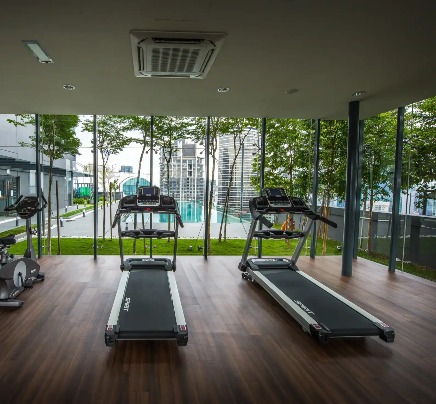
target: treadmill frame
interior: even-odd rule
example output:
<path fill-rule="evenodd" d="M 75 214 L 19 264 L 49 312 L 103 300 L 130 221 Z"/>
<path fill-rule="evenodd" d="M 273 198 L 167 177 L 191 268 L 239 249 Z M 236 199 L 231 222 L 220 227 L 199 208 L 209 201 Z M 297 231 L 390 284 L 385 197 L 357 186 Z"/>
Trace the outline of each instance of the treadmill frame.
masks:
<path fill-rule="evenodd" d="M 138 200 L 131 197 L 127 200 L 129 203 L 123 205 L 121 200 L 116 214 L 112 226 L 118 225 L 118 229 L 122 275 L 118 287 L 105 331 L 105 342 L 107 346 L 114 346 L 117 340 L 147 340 L 176 339 L 178 346 L 186 346 L 188 341 L 188 330 L 174 273 L 176 269 L 176 256 L 178 232 L 178 226 L 183 224 L 178 209 L 176 201 L 172 198 L 173 205 L 168 205 L 168 197 L 164 196 L 160 196 L 160 203 L 149 206 L 143 203 L 138 205 Z M 134 338 L 125 335 L 120 326 L 120 315 L 122 311 L 122 307 L 130 277 L 132 271 L 138 271 L 157 270 L 150 265 L 155 261 L 164 262 L 165 266 L 161 270 L 165 272 L 167 276 L 169 290 L 172 302 L 176 323 L 176 328 L 173 333 L 167 332 L 172 336 L 156 338 L 156 334 L 144 332 L 140 337 Z M 123 246 L 122 237 L 143 238 L 161 238 L 174 237 L 174 251 L 173 260 L 165 258 L 145 258 L 135 257 L 124 260 Z M 175 231 L 170 231 L 138 229 L 135 231 L 121 231 L 121 218 L 122 214 L 137 213 L 139 212 L 154 213 L 166 213 L 175 215 Z M 131 265 L 135 262 L 140 265 Z M 141 263 L 145 264 L 141 269 Z"/>
<path fill-rule="evenodd" d="M 318 323 L 309 313 L 311 311 L 301 303 L 300 305 L 295 302 L 269 280 L 259 271 L 252 268 L 256 266 L 254 261 L 262 258 L 257 258 L 247 259 L 253 237 L 257 236 L 261 238 L 271 238 L 262 235 L 267 233 L 267 231 L 255 231 L 258 220 L 269 227 L 273 225 L 264 216 L 265 214 L 280 213 L 304 214 L 308 218 L 308 222 L 303 231 L 299 236 L 299 241 L 291 259 L 281 258 L 266 258 L 269 260 L 275 260 L 288 263 L 288 269 L 284 267 L 283 270 L 289 270 L 294 271 L 319 287 L 352 309 L 372 322 L 378 331 L 377 335 L 386 342 L 393 342 L 395 337 L 395 333 L 393 329 L 382 321 L 315 279 L 300 270 L 297 266 L 297 262 L 315 220 L 321 220 L 329 224 L 334 223 L 329 221 L 307 208 L 303 209 L 299 206 L 296 210 L 291 203 L 287 206 L 280 206 L 279 208 L 265 204 L 264 196 L 250 200 L 250 211 L 253 217 L 243 255 L 238 268 L 243 271 L 242 278 L 246 280 L 257 282 L 301 325 L 304 331 L 309 333 L 320 342 L 327 343 L 330 338 L 345 337 L 343 336 L 334 336 L 326 325 Z M 256 209 L 256 201 L 259 201 L 263 207 L 261 211 Z M 281 238 L 291 238 L 285 235 Z M 272 238 L 280 238 L 275 235 Z"/>

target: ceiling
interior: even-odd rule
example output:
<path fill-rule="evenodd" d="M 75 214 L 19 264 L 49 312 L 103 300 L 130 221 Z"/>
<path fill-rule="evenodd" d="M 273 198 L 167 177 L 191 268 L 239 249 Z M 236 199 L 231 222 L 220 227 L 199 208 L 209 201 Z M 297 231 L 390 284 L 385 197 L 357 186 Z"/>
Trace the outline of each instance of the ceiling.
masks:
<path fill-rule="evenodd" d="M 272 117 L 347 119 L 349 101 L 360 100 L 360 115 L 364 118 L 436 95 L 436 41 L 436 0 L 370 0 L 362 1 L 338 0 L 122 0 L 22 0 L 3 2 L 0 7 L 0 113 L 111 114 L 144 115 Z M 205 79 L 169 78 L 136 78 L 134 74 L 129 34 L 131 30 L 223 32 L 227 35 L 216 59 Z M 22 40 L 38 40 L 55 64 L 41 64 L 23 44 Z M 72 84 L 77 88 L 73 91 L 63 90 L 63 84 Z M 367 91 L 364 96 L 353 98 L 351 94 L 361 90 Z M 231 90 L 224 94 L 216 91 L 220 87 L 227 87 Z M 293 89 L 299 90 L 291 95 L 284 92 Z"/>

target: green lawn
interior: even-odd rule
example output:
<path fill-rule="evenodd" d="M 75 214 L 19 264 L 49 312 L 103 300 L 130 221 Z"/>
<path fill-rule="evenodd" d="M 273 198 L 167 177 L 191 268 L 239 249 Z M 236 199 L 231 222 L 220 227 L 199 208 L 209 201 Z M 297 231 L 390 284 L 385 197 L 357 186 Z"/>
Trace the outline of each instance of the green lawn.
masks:
<path fill-rule="evenodd" d="M 61 255 L 93 255 L 93 238 L 61 238 Z M 298 240 L 262 240 L 262 250 L 264 256 L 281 256 L 288 257 L 292 255 Z M 238 239 L 229 239 L 223 243 L 213 239 L 211 243 L 211 255 L 225 255 L 242 256 L 246 240 Z M 203 255 L 203 240 L 178 239 L 177 255 Z M 436 270 L 411 263 L 404 263 L 403 271 L 431 280 L 436 282 Z M 112 239 L 98 239 L 98 255 L 119 255 L 119 243 L 117 238 Z M 158 240 L 153 239 L 153 255 L 171 256 L 173 252 L 174 241 L 165 239 Z M 360 249 L 359 256 L 388 266 L 388 257 L 380 254 L 369 253 Z M 341 243 L 328 239 L 326 255 L 342 255 Z M 144 248 L 144 240 L 137 240 L 137 255 L 149 255 L 150 240 L 146 240 Z M 22 241 L 9 248 L 10 253 L 21 255 L 25 249 L 26 241 Z M 124 239 L 124 255 L 133 255 L 133 239 Z M 256 255 L 258 243 L 255 239 L 250 250 L 250 256 Z M 302 251 L 302 255 L 310 255 L 310 238 Z M 3 234 L 18 234 L 24 232 L 25 227 L 14 229 Z M 57 255 L 57 239 L 52 239 L 52 254 Z M 317 255 L 321 255 L 322 247 L 322 240 L 318 240 L 317 247 Z M 397 263 L 397 269 L 401 269 L 401 262 Z M 38 240 L 33 239 L 34 249 Z M 44 244 L 43 238 L 43 254 L 46 254 Z"/>

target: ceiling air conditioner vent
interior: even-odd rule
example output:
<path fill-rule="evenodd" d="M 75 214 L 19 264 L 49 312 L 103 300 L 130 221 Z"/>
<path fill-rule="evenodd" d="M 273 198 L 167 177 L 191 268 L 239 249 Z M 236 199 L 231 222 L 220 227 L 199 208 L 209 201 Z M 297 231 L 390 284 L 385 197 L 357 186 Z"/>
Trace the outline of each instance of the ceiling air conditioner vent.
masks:
<path fill-rule="evenodd" d="M 221 46 L 225 34 L 219 33 L 167 32 L 144 31 L 133 31 L 130 33 L 135 77 L 142 77 L 204 78 L 208 72 Z"/>

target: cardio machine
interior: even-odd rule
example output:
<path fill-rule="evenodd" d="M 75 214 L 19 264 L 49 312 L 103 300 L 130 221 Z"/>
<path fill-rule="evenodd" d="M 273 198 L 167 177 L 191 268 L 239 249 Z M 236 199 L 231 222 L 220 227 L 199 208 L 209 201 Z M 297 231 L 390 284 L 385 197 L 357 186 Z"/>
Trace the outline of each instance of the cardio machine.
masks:
<path fill-rule="evenodd" d="M 45 277 L 44 273 L 40 272 L 40 267 L 36 260 L 36 255 L 32 243 L 32 237 L 31 218 L 46 207 L 47 202 L 42 195 L 43 204 L 41 205 L 37 196 L 25 196 L 21 195 L 14 204 L 8 206 L 4 209 L 7 213 L 15 211 L 19 217 L 26 220 L 26 228 L 27 248 L 22 258 L 16 258 L 8 252 L 8 248 L 17 242 L 14 235 L 9 235 L 0 239 L 0 306 L 15 307 L 21 307 L 24 302 L 15 298 L 25 289 L 32 288 L 34 282 L 43 281 Z"/>
<path fill-rule="evenodd" d="M 178 226 L 184 227 L 179 213 L 177 203 L 173 197 L 160 195 L 160 188 L 153 186 L 139 187 L 136 195 L 126 196 L 121 199 L 113 222 L 112 227 L 118 225 L 121 265 L 122 274 L 105 331 L 105 342 L 107 346 L 114 346 L 117 340 L 145 340 L 176 339 L 178 346 L 185 346 L 188 341 L 188 331 L 174 273 L 176 269 L 176 256 L 178 232 Z M 150 248 L 150 258 L 137 257 L 124 259 L 123 240 L 126 237 L 137 239 L 151 239 L 174 238 L 174 249 L 173 260 L 165 258 L 152 258 L 152 248 Z M 173 216 L 175 220 L 175 230 L 136 229 L 122 231 L 121 226 L 121 217 L 133 213 L 166 213 Z"/>
<path fill-rule="evenodd" d="M 250 212 L 253 218 L 239 268 L 243 272 L 242 279 L 259 283 L 303 328 L 307 332 L 320 342 L 327 343 L 330 338 L 368 336 L 378 336 L 386 342 L 393 342 L 395 335 L 394 330 L 388 325 L 300 270 L 297 266 L 297 262 L 307 238 L 311 231 L 314 221 L 319 220 L 333 227 L 337 227 L 337 224 L 310 210 L 301 198 L 293 197 L 288 197 L 283 188 L 264 188 L 262 196 L 253 198 L 249 203 Z M 248 258 L 251 242 L 254 237 L 261 239 L 299 239 L 292 258 Z M 264 215 L 283 213 L 290 214 L 302 214 L 307 217 L 308 221 L 303 231 L 276 230 L 272 229 L 273 225 Z M 259 222 L 265 225 L 268 229 L 255 230 Z"/>

